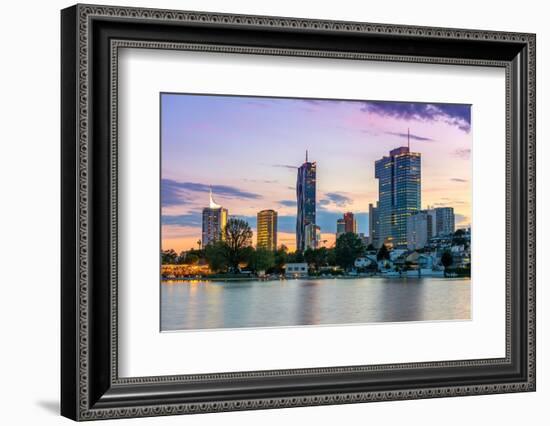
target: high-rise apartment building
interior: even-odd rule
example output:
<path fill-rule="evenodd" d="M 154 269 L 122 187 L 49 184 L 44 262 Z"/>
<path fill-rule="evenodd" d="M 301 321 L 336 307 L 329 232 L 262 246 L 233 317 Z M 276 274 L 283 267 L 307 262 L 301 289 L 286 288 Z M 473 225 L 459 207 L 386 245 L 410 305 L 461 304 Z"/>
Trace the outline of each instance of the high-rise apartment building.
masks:
<path fill-rule="evenodd" d="M 214 202 L 211 189 L 210 191 L 209 207 L 205 207 L 202 212 L 202 246 L 205 247 L 210 244 L 223 240 L 225 227 L 227 222 L 228 210 L 219 205 Z"/>
<path fill-rule="evenodd" d="M 276 211 L 272 210 L 263 210 L 257 213 L 257 247 L 273 251 L 277 249 L 277 224 L 278 216 Z"/>

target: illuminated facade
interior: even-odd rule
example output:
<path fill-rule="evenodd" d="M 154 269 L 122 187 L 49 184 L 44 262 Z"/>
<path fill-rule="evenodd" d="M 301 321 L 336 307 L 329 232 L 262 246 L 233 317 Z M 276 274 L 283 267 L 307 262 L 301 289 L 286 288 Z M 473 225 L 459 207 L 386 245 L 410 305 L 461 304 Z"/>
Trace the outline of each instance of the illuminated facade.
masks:
<path fill-rule="evenodd" d="M 210 191 L 210 198 L 209 207 L 205 207 L 202 212 L 202 246 L 205 247 L 210 244 L 223 240 L 224 232 L 227 221 L 228 210 L 217 204 L 213 201 L 212 191 Z"/>
<path fill-rule="evenodd" d="M 400 147 L 393 150 L 386 156 L 375 162 L 375 176 L 378 180 L 379 186 L 378 215 L 379 222 L 378 231 L 379 244 L 383 243 L 390 247 L 407 248 L 407 220 L 410 215 L 419 211 L 421 204 L 421 155 L 410 151 L 409 147 Z"/>
<path fill-rule="evenodd" d="M 307 150 L 306 152 L 306 160 L 298 169 L 296 189 L 297 201 L 296 241 L 296 250 L 301 251 L 306 250 L 306 227 L 311 224 L 315 226 L 316 220 L 316 162 L 308 162 Z"/>
<path fill-rule="evenodd" d="M 257 213 L 257 247 L 273 251 L 277 249 L 277 222 L 278 216 L 276 211 L 272 210 L 263 210 Z"/>
<path fill-rule="evenodd" d="M 345 232 L 348 233 L 357 233 L 357 225 L 356 220 L 353 213 L 351 212 L 346 212 L 343 217 L 345 225 Z"/>

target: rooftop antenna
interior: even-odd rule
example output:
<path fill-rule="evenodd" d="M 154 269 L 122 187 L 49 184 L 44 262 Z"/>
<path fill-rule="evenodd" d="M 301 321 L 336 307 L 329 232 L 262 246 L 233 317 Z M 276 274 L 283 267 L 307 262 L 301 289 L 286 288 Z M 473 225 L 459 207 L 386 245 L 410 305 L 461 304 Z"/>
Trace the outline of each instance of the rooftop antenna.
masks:
<path fill-rule="evenodd" d="M 410 128 L 408 128 L 407 138 L 408 140 L 408 147 L 410 153 Z"/>
<path fill-rule="evenodd" d="M 306 157 L 305 161 L 307 164 L 308 160 L 308 151 L 306 148 Z"/>

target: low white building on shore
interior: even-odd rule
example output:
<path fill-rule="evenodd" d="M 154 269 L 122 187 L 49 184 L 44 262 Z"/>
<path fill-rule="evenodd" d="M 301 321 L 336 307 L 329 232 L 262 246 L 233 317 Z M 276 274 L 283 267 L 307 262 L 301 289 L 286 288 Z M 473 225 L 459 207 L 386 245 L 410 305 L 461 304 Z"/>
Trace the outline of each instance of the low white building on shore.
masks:
<path fill-rule="evenodd" d="M 308 264 L 304 262 L 305 263 L 287 263 L 284 268 L 285 268 L 285 276 L 288 278 L 294 278 L 307 277 L 308 275 Z"/>

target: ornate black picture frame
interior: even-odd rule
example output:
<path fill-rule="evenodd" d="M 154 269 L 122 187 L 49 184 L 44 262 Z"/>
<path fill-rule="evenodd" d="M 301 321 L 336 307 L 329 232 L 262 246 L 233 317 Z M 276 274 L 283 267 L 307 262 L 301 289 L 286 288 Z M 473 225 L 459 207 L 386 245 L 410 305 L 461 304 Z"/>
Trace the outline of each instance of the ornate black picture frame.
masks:
<path fill-rule="evenodd" d="M 61 11 L 62 85 L 62 267 L 61 300 L 62 339 L 61 414 L 75 420 L 84 420 L 257 409 L 528 391 L 535 391 L 535 35 L 517 33 L 299 19 L 85 5 L 76 5 Z M 324 368 L 178 376 L 122 378 L 118 377 L 117 276 L 117 52 L 120 47 L 191 50 L 351 59 L 502 67 L 506 72 L 506 175 L 494 179 L 506 179 L 506 352 L 505 358 L 421 363 L 354 366 L 328 366 Z"/>

